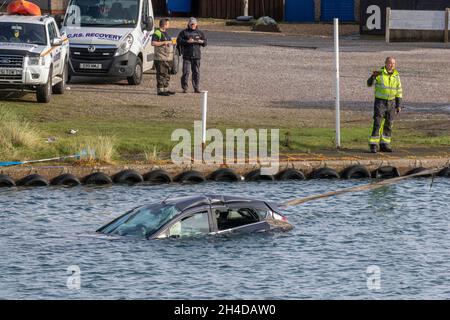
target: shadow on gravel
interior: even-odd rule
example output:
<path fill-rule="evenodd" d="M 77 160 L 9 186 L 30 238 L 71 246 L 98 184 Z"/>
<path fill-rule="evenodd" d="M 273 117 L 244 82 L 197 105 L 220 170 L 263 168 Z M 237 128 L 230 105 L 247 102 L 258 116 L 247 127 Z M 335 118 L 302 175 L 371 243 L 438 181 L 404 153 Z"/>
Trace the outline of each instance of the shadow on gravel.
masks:
<path fill-rule="evenodd" d="M 128 86 L 126 79 L 122 78 L 97 77 L 83 77 L 73 76 L 70 81 L 70 84 L 90 84 L 107 85 Z"/>
<path fill-rule="evenodd" d="M 151 91 L 149 87 L 144 90 L 134 90 L 126 87 L 120 88 L 107 88 L 97 87 L 99 88 L 93 87 L 95 88 L 84 86 L 73 86 L 70 91 L 77 92 L 102 93 L 129 94 L 138 94 L 147 95 L 151 93 L 153 94 L 155 90 Z"/>

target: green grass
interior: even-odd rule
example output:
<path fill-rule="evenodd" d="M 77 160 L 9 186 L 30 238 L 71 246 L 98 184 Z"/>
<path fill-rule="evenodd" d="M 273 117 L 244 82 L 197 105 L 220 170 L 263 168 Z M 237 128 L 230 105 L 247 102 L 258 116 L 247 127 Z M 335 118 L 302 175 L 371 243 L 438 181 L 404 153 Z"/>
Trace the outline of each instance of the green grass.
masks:
<path fill-rule="evenodd" d="M 100 136 L 109 136 L 113 138 L 115 142 L 115 148 L 119 154 L 117 158 L 120 161 L 122 155 L 141 153 L 154 147 L 160 150 L 169 151 L 174 144 L 170 140 L 171 132 L 179 126 L 168 123 L 157 123 L 145 121 L 123 121 L 119 120 L 115 121 L 97 121 L 87 120 L 85 121 L 66 121 L 43 123 L 38 124 L 39 128 L 51 136 L 55 136 L 60 145 L 78 144 L 87 138 L 91 139 Z M 66 133 L 68 129 L 73 129 L 78 130 L 77 134 L 73 135 Z"/>
<path fill-rule="evenodd" d="M 61 101 L 46 105 L 24 102 L 0 102 L 0 115 L 5 113 L 8 119 L 3 119 L 3 128 L 8 127 L 5 123 L 13 121 L 18 131 L 29 137 L 20 143 L 14 143 L 11 138 L 0 140 L 0 161 L 35 159 L 67 155 L 78 152 L 85 146 L 97 142 L 99 147 L 111 143 L 110 161 L 105 162 L 148 161 L 156 155 L 167 158 L 176 142 L 171 142 L 171 133 L 178 128 L 184 128 L 193 131 L 193 124 L 191 120 L 175 119 L 152 119 L 144 115 L 155 106 L 117 106 L 117 113 L 106 112 L 101 116 L 101 105 L 94 115 L 87 113 L 90 109 L 98 106 L 79 106 Z M 325 149 L 334 150 L 334 128 L 286 128 L 281 125 L 280 134 L 280 148 L 282 152 L 312 152 Z M 399 128 L 394 131 L 393 141 L 396 147 L 407 148 L 421 146 L 441 147 L 450 146 L 450 135 L 447 130 L 440 134 L 429 135 L 425 132 L 413 131 L 406 128 Z M 370 133 L 370 125 L 343 127 L 341 134 L 342 145 L 348 148 L 367 149 L 367 139 Z M 227 128 L 253 128 L 258 129 L 258 125 L 244 118 L 241 123 L 226 124 L 210 122 L 210 126 L 221 130 L 224 135 Z M 74 135 L 67 133 L 70 128 L 79 131 Z M 50 137 L 55 138 L 54 142 L 49 143 L 45 142 Z M 110 141 L 98 141 L 102 137 L 107 137 Z"/>

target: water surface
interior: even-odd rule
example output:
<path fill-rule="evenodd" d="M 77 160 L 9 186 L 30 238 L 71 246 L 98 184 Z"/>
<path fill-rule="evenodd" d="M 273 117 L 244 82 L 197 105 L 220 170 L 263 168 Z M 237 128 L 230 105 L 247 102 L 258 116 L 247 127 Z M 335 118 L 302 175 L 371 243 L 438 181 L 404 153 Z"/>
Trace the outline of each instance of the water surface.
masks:
<path fill-rule="evenodd" d="M 85 187 L 69 188 L 41 188 L 0 190 L 0 298 L 15 299 L 301 299 L 338 299 L 450 298 L 450 222 L 449 213 L 450 179 L 435 179 L 430 191 L 430 179 L 416 179 L 380 189 L 315 201 L 285 210 L 284 213 L 295 227 L 292 232 L 153 241 L 126 239 L 111 241 L 89 236 L 99 227 L 134 206 L 161 200 L 170 195 L 177 196 L 205 193 L 243 195 L 280 202 L 289 199 L 361 184 L 370 181 L 318 181 L 243 183 L 210 183 L 195 185 Z M 81 290 L 67 289 L 67 268 L 72 265 L 80 266 L 81 274 Z M 377 290 L 369 289 L 367 284 L 368 266 L 377 266 L 381 272 L 381 288 Z"/>

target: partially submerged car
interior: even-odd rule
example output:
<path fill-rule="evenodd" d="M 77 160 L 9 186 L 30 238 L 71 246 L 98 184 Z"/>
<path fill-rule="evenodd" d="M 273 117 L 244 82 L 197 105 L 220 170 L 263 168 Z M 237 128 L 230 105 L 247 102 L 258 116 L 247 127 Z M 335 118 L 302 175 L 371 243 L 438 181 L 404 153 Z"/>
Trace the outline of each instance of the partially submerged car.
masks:
<path fill-rule="evenodd" d="M 156 239 L 185 237 L 212 234 L 244 233 L 261 232 L 272 230 L 287 231 L 294 228 L 280 212 L 276 205 L 263 201 L 233 196 L 211 195 L 199 195 L 186 197 L 165 199 L 164 201 L 135 208 L 97 230 L 97 232 L 110 235 L 142 237 L 148 239 Z"/>

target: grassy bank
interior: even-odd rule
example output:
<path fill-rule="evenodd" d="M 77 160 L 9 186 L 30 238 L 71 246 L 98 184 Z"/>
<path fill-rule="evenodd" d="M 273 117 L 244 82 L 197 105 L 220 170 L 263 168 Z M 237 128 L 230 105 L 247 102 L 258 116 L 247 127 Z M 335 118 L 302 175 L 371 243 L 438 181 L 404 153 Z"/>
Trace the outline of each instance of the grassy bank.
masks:
<path fill-rule="evenodd" d="M 171 142 L 171 133 L 178 128 L 184 128 L 193 131 L 193 119 L 184 119 L 165 117 L 149 119 L 144 116 L 149 110 L 158 107 L 141 105 L 125 106 L 118 106 L 115 114 L 88 113 L 88 109 L 103 108 L 102 106 L 91 105 L 87 107 L 77 107 L 56 101 L 48 105 L 44 105 L 22 101 L 3 101 L 0 105 L 0 160 L 26 160 L 60 156 L 72 154 L 87 150 L 91 158 L 101 162 L 114 163 L 131 162 L 146 163 L 161 159 L 168 159 L 172 148 L 177 142 Z M 311 153 L 334 149 L 334 127 L 306 127 L 300 128 L 285 126 L 280 122 L 276 127 L 280 128 L 280 148 L 283 153 Z M 401 123 L 396 129 L 394 139 L 396 148 L 415 148 L 419 146 L 438 148 L 450 147 L 450 136 L 446 130 L 439 133 L 430 134 L 425 131 L 412 131 L 409 127 L 409 123 Z M 346 149 L 367 150 L 367 139 L 370 129 L 369 125 L 357 124 L 344 124 L 342 131 L 342 144 Z M 259 128 L 258 124 L 249 119 L 243 119 L 229 124 L 211 121 L 208 126 L 220 129 L 223 133 L 228 128 Z M 72 128 L 76 133 L 70 132 Z"/>

